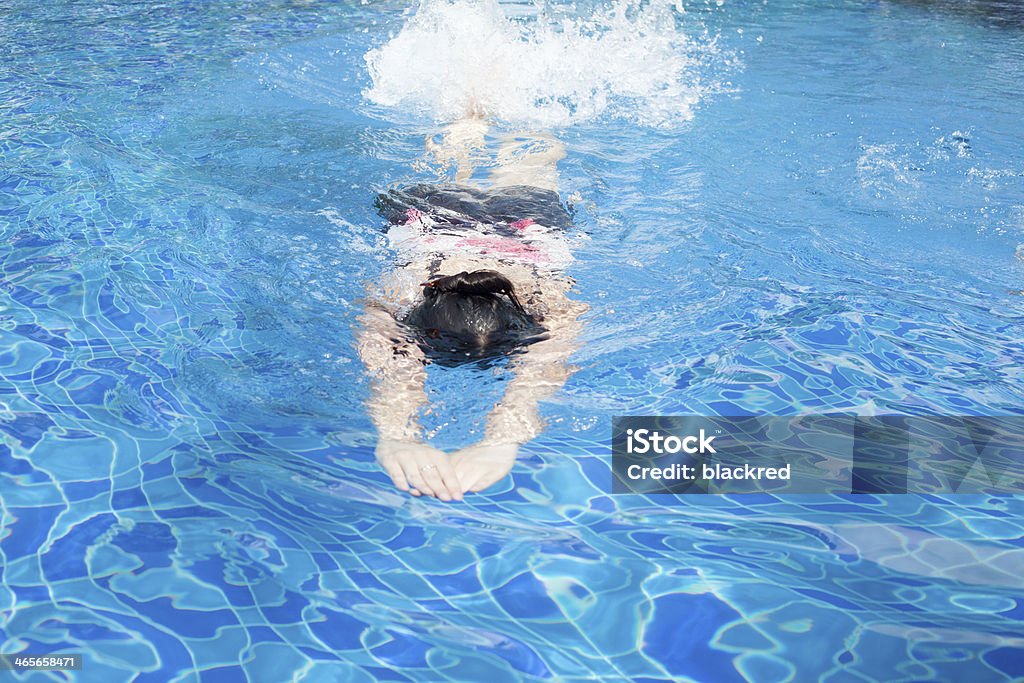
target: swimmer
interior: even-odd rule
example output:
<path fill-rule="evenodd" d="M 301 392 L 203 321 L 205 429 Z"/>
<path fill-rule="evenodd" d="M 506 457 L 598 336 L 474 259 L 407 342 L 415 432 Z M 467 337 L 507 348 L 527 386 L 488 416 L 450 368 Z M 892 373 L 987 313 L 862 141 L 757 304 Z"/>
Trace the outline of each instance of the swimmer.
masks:
<path fill-rule="evenodd" d="M 428 143 L 428 150 L 440 163 L 454 165 L 456 184 L 421 184 L 382 193 L 376 205 L 389 221 L 388 238 L 398 255 L 396 267 L 383 277 L 378 293 L 367 301 L 357 336 L 360 355 L 372 377 L 368 411 L 378 431 L 377 459 L 397 488 L 415 496 L 428 495 L 447 501 L 488 488 L 509 474 L 521 446 L 543 431 L 537 403 L 555 392 L 570 375 L 568 359 L 574 348 L 585 306 L 568 298 L 573 281 L 563 273 L 571 258 L 566 234 L 572 219 L 557 195 L 557 162 L 565 155 L 560 143 L 547 136 L 505 140 L 486 188 L 470 185 L 474 161 L 485 142 L 486 122 L 472 116 L 448 127 L 440 143 Z M 425 384 L 427 363 L 483 362 L 506 356 L 513 375 L 502 397 L 487 414 L 483 436 L 477 443 L 448 454 L 425 443 L 418 416 L 428 405 Z"/>

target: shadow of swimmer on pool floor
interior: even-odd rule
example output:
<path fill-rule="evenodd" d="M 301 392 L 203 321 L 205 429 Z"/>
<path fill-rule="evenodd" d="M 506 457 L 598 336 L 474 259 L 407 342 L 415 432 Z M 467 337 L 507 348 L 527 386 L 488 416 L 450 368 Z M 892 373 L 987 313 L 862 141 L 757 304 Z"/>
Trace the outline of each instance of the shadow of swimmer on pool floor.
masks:
<path fill-rule="evenodd" d="M 575 348 L 584 305 L 568 298 L 572 282 L 563 272 L 572 259 L 567 234 L 572 221 L 557 192 L 557 162 L 565 155 L 561 143 L 547 135 L 508 137 L 503 141 L 485 188 L 471 183 L 473 158 L 485 145 L 487 125 L 482 118 L 468 117 L 447 127 L 439 144 L 428 144 L 428 151 L 442 163 L 456 166 L 455 183 L 414 185 L 381 193 L 376 205 L 389 222 L 388 241 L 397 255 L 395 268 L 382 276 L 366 303 L 357 334 L 358 351 L 372 378 L 368 409 L 379 435 L 375 457 L 401 491 L 459 501 L 465 493 L 482 491 L 504 478 L 512 468 L 521 445 L 543 431 L 537 403 L 555 392 L 572 372 L 566 361 Z M 430 406 L 425 388 L 426 365 L 486 364 L 507 360 L 512 376 L 501 399 L 488 412 L 483 436 L 476 444 L 448 453 L 425 443 L 419 415 Z"/>

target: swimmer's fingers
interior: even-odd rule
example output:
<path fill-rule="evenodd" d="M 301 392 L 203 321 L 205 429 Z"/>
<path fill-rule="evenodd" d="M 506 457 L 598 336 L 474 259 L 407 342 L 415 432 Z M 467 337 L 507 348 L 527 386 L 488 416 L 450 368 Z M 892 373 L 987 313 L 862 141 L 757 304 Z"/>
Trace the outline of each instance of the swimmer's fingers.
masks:
<path fill-rule="evenodd" d="M 433 496 L 435 495 L 434 490 L 421 473 L 414 461 L 408 465 L 405 470 L 405 476 L 413 488 L 413 495 L 420 493 L 424 493 Z"/>
<path fill-rule="evenodd" d="M 389 462 L 383 466 L 385 470 L 390 477 L 393 483 L 399 490 L 403 491 L 410 492 L 410 487 L 403 471 L 397 462 Z"/>
<path fill-rule="evenodd" d="M 376 458 L 381 466 L 389 476 L 396 487 L 403 491 L 409 491 L 409 484 L 403 469 L 403 462 L 408 459 L 411 453 L 410 444 L 392 440 L 382 439 L 378 444 L 375 451 Z"/>
<path fill-rule="evenodd" d="M 462 500 L 462 491 L 458 477 L 454 468 L 448 456 L 443 454 L 433 461 L 437 468 L 430 471 L 436 475 L 440 488 L 436 484 L 434 488 L 442 493 L 441 498 L 446 501 L 451 499 L 458 500 Z"/>
<path fill-rule="evenodd" d="M 495 472 L 485 469 L 477 473 L 478 475 L 473 482 L 468 485 L 468 492 L 480 492 L 488 488 L 502 479 L 508 472 L 500 471 Z"/>
<path fill-rule="evenodd" d="M 397 488 L 418 497 L 425 493 L 433 496 L 433 490 L 425 482 L 419 474 L 419 467 L 429 461 L 432 452 L 437 450 L 417 443 L 388 440 L 382 440 L 378 445 L 376 451 L 376 457 Z"/>
<path fill-rule="evenodd" d="M 450 496 L 437 471 L 437 466 L 431 463 L 425 469 L 421 470 L 424 478 L 432 490 L 432 495 L 434 495 L 442 500 L 450 500 Z"/>
<path fill-rule="evenodd" d="M 482 475 L 481 469 L 470 459 L 457 455 L 453 458 L 455 461 L 455 467 L 458 478 L 460 490 L 464 493 L 479 490 L 474 488 Z"/>
<path fill-rule="evenodd" d="M 478 492 L 488 488 L 508 475 L 514 464 L 518 451 L 518 444 L 494 444 L 466 447 L 452 456 L 456 471 L 458 474 L 463 492 Z"/>
<path fill-rule="evenodd" d="M 424 478 L 433 490 L 435 495 L 442 500 L 449 501 L 454 497 L 461 498 L 461 491 L 458 486 L 458 480 L 446 456 L 431 458 L 429 462 L 420 468 Z M 455 484 L 449 487 L 449 483 Z"/>
<path fill-rule="evenodd" d="M 497 471 L 487 471 L 481 472 L 479 478 L 468 488 L 472 492 L 479 492 L 485 490 L 505 477 L 508 471 L 499 470 Z"/>
<path fill-rule="evenodd" d="M 454 499 L 461 500 L 462 492 L 458 484 L 458 478 L 446 454 L 440 450 L 425 444 L 408 442 L 382 441 L 377 446 L 377 459 L 388 474 L 397 488 L 407 492 L 414 496 L 429 495 L 447 501 Z"/>

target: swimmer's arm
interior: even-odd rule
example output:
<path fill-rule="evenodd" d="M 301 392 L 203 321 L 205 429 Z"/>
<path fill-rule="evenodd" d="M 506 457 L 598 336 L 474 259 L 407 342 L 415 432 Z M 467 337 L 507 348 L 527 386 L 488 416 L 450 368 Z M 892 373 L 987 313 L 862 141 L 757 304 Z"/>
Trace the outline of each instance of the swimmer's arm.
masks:
<path fill-rule="evenodd" d="M 359 353 L 369 372 L 372 384 L 367 408 L 380 436 L 374 454 L 397 488 L 417 496 L 424 493 L 444 500 L 461 499 L 462 491 L 456 472 L 445 453 L 422 442 L 422 430 L 417 415 L 427 403 L 425 388 L 426 373 L 423 354 L 419 347 L 404 336 L 398 324 L 389 312 L 377 306 L 368 305 L 361 317 L 357 337 Z"/>
<path fill-rule="evenodd" d="M 544 425 L 538 410 L 539 402 L 550 397 L 561 387 L 573 371 L 567 362 L 575 347 L 575 320 L 573 326 L 550 331 L 548 339 L 530 345 L 527 351 L 515 359 L 513 367 L 514 377 L 509 383 L 502 398 L 488 414 L 484 436 L 479 445 L 513 444 L 520 445 L 535 438 L 543 431 Z"/>
<path fill-rule="evenodd" d="M 418 442 L 423 434 L 418 419 L 419 411 L 428 403 L 425 388 L 426 373 L 422 351 L 413 343 L 405 339 L 398 324 L 387 311 L 377 306 L 368 305 L 361 317 L 357 335 L 358 350 L 371 378 L 371 389 L 367 408 L 381 440 Z"/>
<path fill-rule="evenodd" d="M 387 311 L 369 306 L 361 318 L 361 325 L 357 336 L 359 352 L 371 378 L 371 390 L 367 408 L 382 441 L 419 442 L 423 431 L 417 417 L 428 401 L 425 389 L 426 374 L 423 354 L 417 345 L 404 339 L 399 326 Z M 538 412 L 538 403 L 556 392 L 571 373 L 567 365 L 568 358 L 574 349 L 573 336 L 565 328 L 550 333 L 549 338 L 533 344 L 513 362 L 513 379 L 509 382 L 504 395 L 487 417 L 485 435 L 480 445 L 521 444 L 537 436 L 544 427 Z"/>
<path fill-rule="evenodd" d="M 550 285 L 541 298 L 548 304 L 544 324 L 548 331 L 547 338 L 528 346 L 523 354 L 516 357 L 512 364 L 513 378 L 508 384 L 502 398 L 488 415 L 484 436 L 479 445 L 520 445 L 533 439 L 543 431 L 544 425 L 538 411 L 539 402 L 550 397 L 562 386 L 574 370 L 567 361 L 578 346 L 577 340 L 582 329 L 580 317 L 587 309 L 587 305 L 571 300 L 568 295 L 572 282 L 568 280 Z"/>
<path fill-rule="evenodd" d="M 513 467 L 520 445 L 540 434 L 544 425 L 538 411 L 538 403 L 558 390 L 573 370 L 568 363 L 569 357 L 576 347 L 575 342 L 579 326 L 573 318 L 569 323 L 561 326 L 550 326 L 549 339 L 530 345 L 529 350 L 514 360 L 514 378 L 510 381 L 502 398 L 487 417 L 484 437 L 480 442 L 452 454 L 452 461 L 463 492 L 482 491 L 505 477 Z"/>

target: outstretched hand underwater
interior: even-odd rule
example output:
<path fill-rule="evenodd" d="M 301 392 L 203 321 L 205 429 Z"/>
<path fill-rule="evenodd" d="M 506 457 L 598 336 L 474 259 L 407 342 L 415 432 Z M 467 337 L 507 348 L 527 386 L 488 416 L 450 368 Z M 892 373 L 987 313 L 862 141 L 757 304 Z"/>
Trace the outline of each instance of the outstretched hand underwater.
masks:
<path fill-rule="evenodd" d="M 451 456 L 452 463 L 462 488 L 462 492 L 479 492 L 498 482 L 511 471 L 518 453 L 518 443 L 505 444 L 475 445 L 454 452 Z"/>
<path fill-rule="evenodd" d="M 377 460 L 389 475 L 396 487 L 415 496 L 426 494 L 445 501 L 462 500 L 464 493 L 481 491 L 500 481 L 511 471 L 518 453 L 518 444 L 480 444 L 460 449 L 449 456 L 439 449 L 421 443 L 381 440 L 376 449 Z"/>
<path fill-rule="evenodd" d="M 444 451 L 422 443 L 387 440 L 381 440 L 378 444 L 375 452 L 377 460 L 389 475 L 396 487 L 415 496 L 426 494 L 445 501 L 462 499 L 463 489 L 448 456 Z"/>

